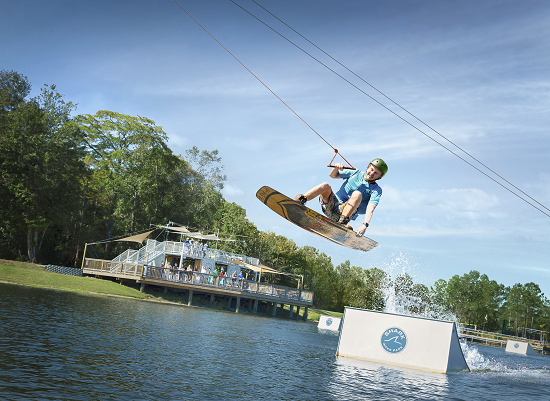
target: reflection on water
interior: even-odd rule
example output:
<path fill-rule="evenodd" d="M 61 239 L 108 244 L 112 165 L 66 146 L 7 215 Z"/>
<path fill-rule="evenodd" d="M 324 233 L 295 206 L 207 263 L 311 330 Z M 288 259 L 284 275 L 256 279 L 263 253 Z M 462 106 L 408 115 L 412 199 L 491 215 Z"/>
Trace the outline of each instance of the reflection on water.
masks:
<path fill-rule="evenodd" d="M 87 296 L 56 291 L 0 284 L 0 399 L 17 400 L 41 399 L 46 400 L 173 400 L 188 399 L 209 400 L 232 399 L 255 400 L 317 400 L 476 399 L 547 399 L 550 395 L 550 356 L 529 357 L 505 353 L 504 349 L 464 344 L 466 358 L 473 372 L 439 375 L 395 368 L 335 357 L 338 336 L 318 331 L 316 325 L 294 321 L 105 297 Z"/>
<path fill-rule="evenodd" d="M 342 396 L 346 399 L 408 399 L 447 399 L 448 393 L 448 379 L 446 375 L 428 373 L 385 366 L 378 364 L 338 357 L 335 363 L 335 368 L 331 381 L 334 391 L 335 400 Z M 345 395 L 341 392 L 345 388 Z"/>

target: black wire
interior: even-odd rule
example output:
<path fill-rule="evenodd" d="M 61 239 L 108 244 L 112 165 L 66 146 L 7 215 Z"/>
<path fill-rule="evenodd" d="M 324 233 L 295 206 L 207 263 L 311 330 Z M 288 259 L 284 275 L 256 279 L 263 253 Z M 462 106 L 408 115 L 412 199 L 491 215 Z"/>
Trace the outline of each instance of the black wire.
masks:
<path fill-rule="evenodd" d="M 233 54 L 224 46 L 208 31 L 196 20 L 184 9 L 174 0 L 171 1 L 178 7 L 186 14 L 202 29 L 215 41 L 230 55 L 244 68 L 279 100 L 294 114 L 306 125 L 321 139 L 329 146 L 336 151 L 336 149 L 326 140 L 312 127 L 296 112 L 286 103 L 272 90 L 261 80 L 247 67 Z"/>
<path fill-rule="evenodd" d="M 229 0 L 257 20 L 286 40 L 307 55 L 371 99 L 384 108 L 421 133 L 457 157 L 502 187 L 549 217 L 550 215 L 539 208 L 507 187 L 454 152 L 436 140 L 416 126 L 380 102 L 319 60 L 273 28 L 240 5 L 233 0 Z M 375 90 L 380 94 L 411 116 L 454 146 L 462 152 L 501 179 L 545 209 L 550 211 L 547 207 L 539 202 L 494 171 L 476 158 L 460 147 L 419 118 L 410 112 L 344 65 L 312 42 L 254 0 L 250 0 L 253 2 L 319 50 L 355 76 Z"/>

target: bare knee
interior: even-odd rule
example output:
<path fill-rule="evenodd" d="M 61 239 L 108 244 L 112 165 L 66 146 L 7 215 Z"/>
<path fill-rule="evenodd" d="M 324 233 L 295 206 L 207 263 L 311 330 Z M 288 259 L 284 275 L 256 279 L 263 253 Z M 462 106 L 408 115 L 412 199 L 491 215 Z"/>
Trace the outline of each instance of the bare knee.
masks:
<path fill-rule="evenodd" d="M 327 202 L 332 190 L 330 186 L 327 182 L 320 184 L 317 186 L 308 191 L 304 194 L 306 196 L 307 200 L 311 200 L 320 195 L 323 198 L 324 202 Z"/>
<path fill-rule="evenodd" d="M 361 192 L 356 190 L 357 191 L 354 191 L 350 197 L 349 201 L 348 202 L 354 203 L 354 204 L 358 202 L 360 203 L 362 199 L 362 194 Z"/>

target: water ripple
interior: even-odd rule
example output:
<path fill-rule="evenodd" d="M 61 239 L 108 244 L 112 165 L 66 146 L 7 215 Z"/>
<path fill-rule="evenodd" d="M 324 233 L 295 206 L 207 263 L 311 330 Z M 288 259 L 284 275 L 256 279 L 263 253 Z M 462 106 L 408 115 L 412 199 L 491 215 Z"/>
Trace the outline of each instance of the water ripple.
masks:
<path fill-rule="evenodd" d="M 530 358 L 507 354 L 501 349 L 467 345 L 464 353 L 473 373 L 439 375 L 400 369 L 335 357 L 338 337 L 318 331 L 315 325 L 294 321 L 113 298 L 81 295 L 56 291 L 0 284 L 0 398 L 12 400 L 196 400 L 240 399 L 246 400 L 399 400 L 544 399 L 550 392 L 550 365 L 548 357 Z"/>

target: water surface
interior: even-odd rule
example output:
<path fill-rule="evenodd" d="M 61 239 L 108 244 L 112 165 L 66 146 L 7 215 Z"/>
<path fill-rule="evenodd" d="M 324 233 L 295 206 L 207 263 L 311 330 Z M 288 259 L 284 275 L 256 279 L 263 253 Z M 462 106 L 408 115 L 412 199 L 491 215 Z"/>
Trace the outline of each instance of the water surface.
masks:
<path fill-rule="evenodd" d="M 88 296 L 59 291 L 0 284 L 0 399 L 13 400 L 269 400 L 498 400 L 550 400 L 550 356 L 525 356 L 507 353 L 502 349 L 465 344 L 465 355 L 472 372 L 439 375 L 395 368 L 335 357 L 338 339 L 336 335 L 318 331 L 316 325 L 302 322 L 108 297 Z"/>

